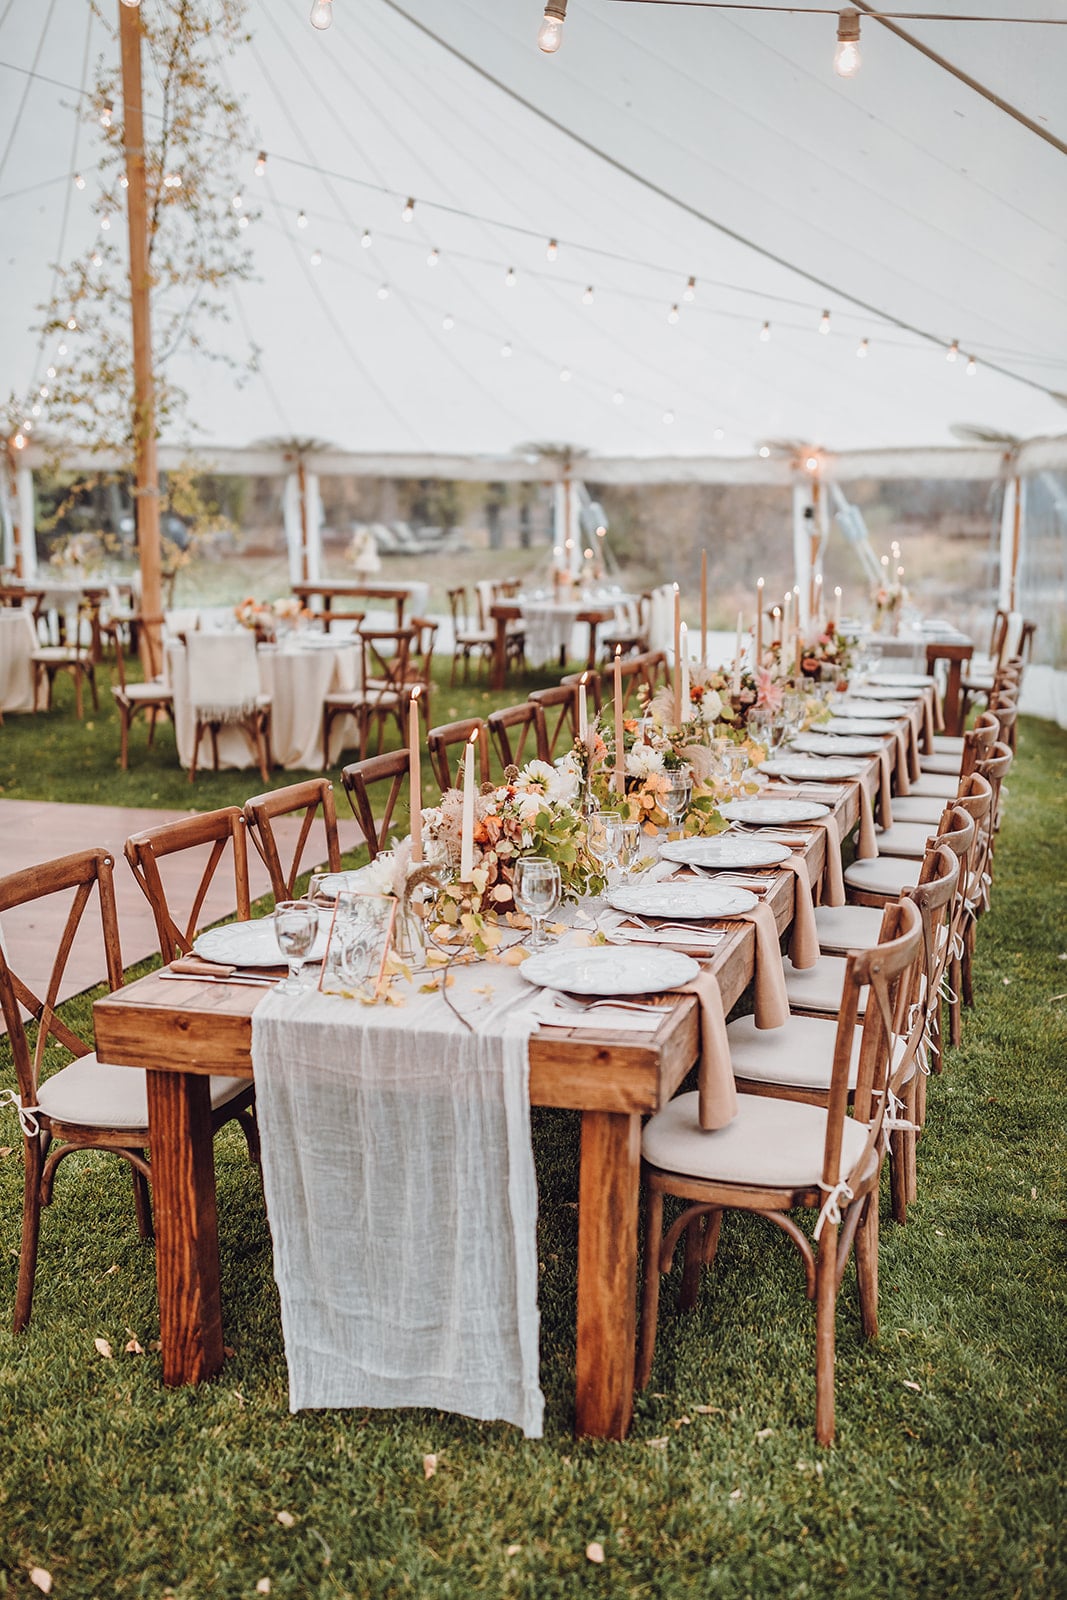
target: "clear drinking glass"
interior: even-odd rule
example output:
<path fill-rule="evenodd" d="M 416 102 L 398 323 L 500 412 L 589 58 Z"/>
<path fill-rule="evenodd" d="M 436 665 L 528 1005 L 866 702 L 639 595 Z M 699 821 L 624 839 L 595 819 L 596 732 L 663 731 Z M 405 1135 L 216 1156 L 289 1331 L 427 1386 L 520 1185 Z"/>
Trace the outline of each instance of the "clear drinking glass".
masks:
<path fill-rule="evenodd" d="M 690 771 L 686 768 L 669 771 L 670 787 L 661 797 L 661 804 L 672 829 L 678 828 L 682 822 L 688 809 L 692 792 L 692 780 Z"/>
<path fill-rule="evenodd" d="M 609 880 L 612 869 L 620 867 L 622 851 L 622 819 L 620 813 L 607 811 L 592 814 L 587 821 L 587 845 L 590 853 L 601 867 L 605 878 Z"/>
<path fill-rule="evenodd" d="M 315 942 L 319 923 L 318 907 L 306 900 L 277 903 L 274 912 L 274 931 L 279 946 L 288 961 L 288 977 L 276 986 L 281 992 L 294 993 L 300 991 L 303 987 L 299 980 L 302 967 Z"/>
<path fill-rule="evenodd" d="M 334 894 L 326 892 L 325 886 L 328 879 L 337 875 L 329 872 L 314 872 L 310 876 L 304 899 L 319 908 L 327 908 L 332 906 L 334 902 Z"/>
<path fill-rule="evenodd" d="M 542 926 L 544 920 L 559 904 L 561 896 L 561 881 L 559 865 L 545 857 L 527 856 L 517 860 L 513 875 L 513 890 L 515 902 L 519 911 L 529 916 L 533 925 L 531 948 L 538 950 L 543 948 L 547 942 Z"/>
<path fill-rule="evenodd" d="M 633 870 L 639 858 L 641 841 L 641 824 L 636 821 L 623 821 L 620 828 L 621 838 L 620 864 L 624 874 L 629 875 Z"/>

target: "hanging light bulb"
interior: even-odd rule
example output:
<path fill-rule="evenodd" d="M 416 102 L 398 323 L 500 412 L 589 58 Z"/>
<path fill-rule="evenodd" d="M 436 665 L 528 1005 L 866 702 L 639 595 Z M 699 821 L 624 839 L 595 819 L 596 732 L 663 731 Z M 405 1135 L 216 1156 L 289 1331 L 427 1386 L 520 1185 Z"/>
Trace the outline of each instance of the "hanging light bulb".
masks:
<path fill-rule="evenodd" d="M 973 355 L 968 358 L 966 369 L 966 376 L 973 378 L 977 373 L 977 363 Z"/>
<path fill-rule="evenodd" d="M 384 301 L 388 299 L 390 294 L 390 289 L 387 283 L 382 283 L 377 290 L 377 296 L 380 300 Z"/>
<path fill-rule="evenodd" d="M 857 348 L 856 353 L 857 358 L 861 359 L 866 358 L 869 352 L 869 339 L 863 338 Z"/>
<path fill-rule="evenodd" d="M 242 230 L 246 229 L 249 225 L 250 218 L 243 213 L 238 219 L 238 228 Z"/>
<path fill-rule="evenodd" d="M 950 363 L 955 363 L 959 355 L 959 342 L 955 338 L 950 345 L 946 353 L 946 360 Z"/>
<path fill-rule="evenodd" d="M 296 221 L 297 228 L 304 229 L 308 228 L 309 222 L 306 214 L 302 209 L 298 214 Z"/>
<path fill-rule="evenodd" d="M 77 331 L 78 327 L 77 318 L 72 314 L 66 321 L 66 326 L 69 331 Z"/>
<path fill-rule="evenodd" d="M 662 420 L 664 425 L 668 426 L 673 424 L 675 420 L 675 416 L 674 412 L 670 410 L 666 410 L 663 414 Z"/>
<path fill-rule="evenodd" d="M 21 450 L 25 447 L 26 441 L 21 433 L 16 432 L 12 441 L 13 447 L 17 450 Z"/>
<path fill-rule="evenodd" d="M 759 337 L 762 342 L 768 342 L 771 337 L 771 327 L 769 321 L 764 321 L 760 331 Z"/>
<path fill-rule="evenodd" d="M 119 181 L 120 187 L 125 190 L 129 188 L 129 180 L 126 174 L 122 173 L 120 176 Z"/>
<path fill-rule="evenodd" d="M 236 192 L 232 197 L 231 204 L 234 211 L 239 212 L 244 208 L 243 196 L 240 192 Z"/>
<path fill-rule="evenodd" d="M 121 3 L 129 9 L 138 9 L 141 0 L 121 0 Z"/>
<path fill-rule="evenodd" d="M 720 442 L 725 438 L 724 430 L 720 427 L 716 427 L 713 431 L 712 436 L 714 441 Z"/>
<path fill-rule="evenodd" d="M 505 341 L 502 345 L 500 351 L 501 358 L 510 358 L 512 354 L 512 347 L 510 343 Z"/>
<path fill-rule="evenodd" d="M 667 320 L 669 324 L 673 325 L 678 323 L 680 316 L 679 306 L 676 304 L 672 304 L 667 314 Z"/>
<path fill-rule="evenodd" d="M 402 220 L 406 223 L 410 223 L 413 219 L 416 203 L 414 197 L 409 197 L 406 202 L 401 214 Z"/>
<path fill-rule="evenodd" d="M 46 384 L 39 387 L 39 395 L 43 398 L 48 398 L 50 392 Z"/>
<path fill-rule="evenodd" d="M 105 232 L 109 231 L 111 226 L 111 220 L 109 216 L 105 214 L 100 221 L 100 229 Z"/>
<path fill-rule="evenodd" d="M 545 53 L 554 53 L 559 50 L 562 40 L 562 28 L 565 18 L 567 0 L 548 0 L 537 36 L 538 47 Z"/>
<path fill-rule="evenodd" d="M 109 103 L 105 103 L 101 109 L 99 117 L 100 125 L 106 129 L 112 127 L 113 113 L 113 106 Z"/>
<path fill-rule="evenodd" d="M 363 249 L 369 249 L 373 243 L 373 239 L 369 230 L 365 229 L 362 234 L 360 242 Z"/>
<path fill-rule="evenodd" d="M 54 365 L 50 365 L 46 370 L 46 376 L 52 379 L 56 378 L 57 370 Z"/>
<path fill-rule="evenodd" d="M 447 332 L 452 330 L 455 325 L 455 320 L 452 314 L 445 314 L 442 321 L 442 329 Z"/>
<path fill-rule="evenodd" d="M 692 303 L 696 297 L 696 281 L 695 276 L 689 276 L 685 290 L 682 297 L 685 302 Z"/>
<path fill-rule="evenodd" d="M 506 272 L 505 277 L 505 285 L 510 288 L 514 287 L 517 281 L 517 276 L 513 267 L 509 267 Z"/>
<path fill-rule="evenodd" d="M 327 30 L 333 23 L 332 0 L 314 0 L 310 13 L 310 21 L 312 26 L 321 31 Z"/>
<path fill-rule="evenodd" d="M 567 384 L 571 379 L 571 373 L 569 369 L 565 367 L 561 369 L 559 376 L 560 381 Z"/>
<path fill-rule="evenodd" d="M 86 185 L 86 181 L 84 177 L 81 173 L 76 173 L 73 180 L 76 188 L 80 190 L 84 190 Z"/>
<path fill-rule="evenodd" d="M 321 250 L 315 249 L 311 254 L 310 259 L 310 263 L 313 267 L 317 267 L 322 264 L 323 256 Z"/>
<path fill-rule="evenodd" d="M 427 265 L 432 268 L 438 265 L 440 257 L 438 249 L 434 246 L 430 251 L 427 257 Z"/>
<path fill-rule="evenodd" d="M 590 285 L 585 288 L 582 298 L 583 304 L 590 305 L 594 303 L 594 287 Z"/>
<path fill-rule="evenodd" d="M 624 393 L 620 390 L 616 390 L 612 396 L 612 402 L 617 406 L 621 406 L 624 402 Z"/>
<path fill-rule="evenodd" d="M 767 459 L 770 455 L 770 448 L 766 445 L 759 446 L 758 455 L 763 459 Z"/>
<path fill-rule="evenodd" d="M 824 309 L 821 316 L 818 330 L 821 335 L 828 335 L 830 330 L 831 317 L 829 309 Z"/>
<path fill-rule="evenodd" d="M 550 262 L 554 262 L 558 257 L 559 250 L 558 241 L 555 239 L 550 239 L 547 246 L 546 253 L 546 259 Z"/>
<path fill-rule="evenodd" d="M 855 7 L 848 6 L 842 9 L 838 17 L 837 40 L 833 60 L 833 69 L 837 75 L 847 79 L 855 76 L 862 64 L 862 56 L 859 43 L 860 35 L 860 16 Z"/>
<path fill-rule="evenodd" d="M 31 407 L 31 416 L 35 418 L 39 417 L 41 414 L 41 407 L 39 403 L 35 402 Z"/>
<path fill-rule="evenodd" d="M 814 456 L 808 456 L 805 460 L 805 469 L 811 474 L 818 472 L 819 463 L 818 458 Z"/>
<path fill-rule="evenodd" d="M 265 175 L 267 160 L 266 151 L 260 150 L 257 156 L 254 167 L 254 175 L 260 179 Z"/>

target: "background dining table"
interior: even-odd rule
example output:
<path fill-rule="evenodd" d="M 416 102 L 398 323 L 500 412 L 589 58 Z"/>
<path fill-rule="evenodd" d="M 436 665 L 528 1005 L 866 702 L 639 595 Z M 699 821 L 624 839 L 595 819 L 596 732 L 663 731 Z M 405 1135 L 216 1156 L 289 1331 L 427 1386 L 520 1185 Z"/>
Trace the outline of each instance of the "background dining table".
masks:
<path fill-rule="evenodd" d="M 698 1002 L 680 993 L 649 1018 L 648 1032 L 544 1024 L 529 1039 L 530 1103 L 581 1112 L 577 1318 L 576 1427 L 577 1434 L 622 1439 L 631 1421 L 633 1405 L 641 1129 L 644 1117 L 662 1108 L 678 1089 L 699 1054 Z M 157 1276 L 164 1383 L 178 1385 L 202 1381 L 220 1370 L 224 1356 L 213 1151 L 207 1077 L 212 1073 L 252 1077 L 251 1017 L 265 990 L 217 981 L 169 981 L 156 971 L 94 1004 L 97 1051 L 108 1062 L 147 1069 L 157 1238 Z M 718 922 L 724 936 L 707 962 L 717 979 L 727 1013 L 753 978 L 756 934 L 750 921 Z M 782 935 L 793 920 L 795 877 L 786 870 L 773 875 L 765 897 Z M 858 783 L 841 784 L 831 805 L 843 836 L 859 822 Z M 825 832 L 815 829 L 797 836 L 813 884 L 820 882 L 825 855 Z M 873 796 L 878 762 L 871 760 L 860 779 Z"/>
<path fill-rule="evenodd" d="M 33 712 L 34 708 L 34 682 L 31 656 L 38 643 L 32 612 L 27 607 L 0 607 L 0 712 L 9 713 Z"/>

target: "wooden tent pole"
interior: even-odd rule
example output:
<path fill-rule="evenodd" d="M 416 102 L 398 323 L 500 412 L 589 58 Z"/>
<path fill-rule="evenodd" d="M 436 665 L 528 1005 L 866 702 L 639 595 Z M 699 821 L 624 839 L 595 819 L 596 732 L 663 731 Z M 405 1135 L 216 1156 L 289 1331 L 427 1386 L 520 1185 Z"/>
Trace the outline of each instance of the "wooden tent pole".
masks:
<path fill-rule="evenodd" d="M 133 403 L 136 522 L 141 576 L 142 654 L 147 677 L 159 673 L 162 663 L 161 646 L 162 606 L 160 510 L 153 365 L 150 318 L 150 271 L 145 169 L 141 59 L 141 21 L 139 9 L 119 3 L 121 73 L 123 94 L 123 136 L 127 181 L 127 205 L 134 386 Z"/>

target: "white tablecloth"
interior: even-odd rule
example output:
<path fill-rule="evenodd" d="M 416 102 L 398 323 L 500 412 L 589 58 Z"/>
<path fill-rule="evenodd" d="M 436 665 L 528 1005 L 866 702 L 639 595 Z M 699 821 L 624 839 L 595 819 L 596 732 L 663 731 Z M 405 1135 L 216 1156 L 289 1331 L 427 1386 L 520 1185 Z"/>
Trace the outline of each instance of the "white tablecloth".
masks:
<path fill-rule="evenodd" d="M 323 697 L 329 692 L 356 689 L 361 673 L 360 653 L 357 644 L 332 640 L 321 646 L 260 647 L 257 653 L 261 691 L 272 698 L 271 746 L 274 763 L 285 768 L 318 771 L 322 766 L 321 726 Z M 185 646 L 175 640 L 167 644 L 167 667 L 174 695 L 174 718 L 179 761 L 184 768 L 190 764 L 195 726 L 188 692 L 188 675 Z M 219 758 L 221 767 L 244 768 L 256 764 L 249 744 L 240 729 L 223 727 L 219 735 Z M 199 762 L 211 764 L 210 740 L 204 735 Z M 340 719 L 333 727 L 338 740 L 343 735 Z"/>
<path fill-rule="evenodd" d="M 527 661 L 532 665 L 558 665 L 561 659 L 585 658 L 588 646 L 588 624 L 575 625 L 579 613 L 598 609 L 613 610 L 615 623 L 625 625 L 628 596 L 619 592 L 612 594 L 579 596 L 566 600 L 519 595 L 517 602 L 520 606 L 526 635 L 525 650 Z"/>
<path fill-rule="evenodd" d="M 30 660 L 31 654 L 37 646 L 37 639 L 31 612 L 20 607 L 1 607 L 0 612 L 0 711 L 7 713 L 31 712 L 34 708 L 33 687 L 33 674 Z"/>

